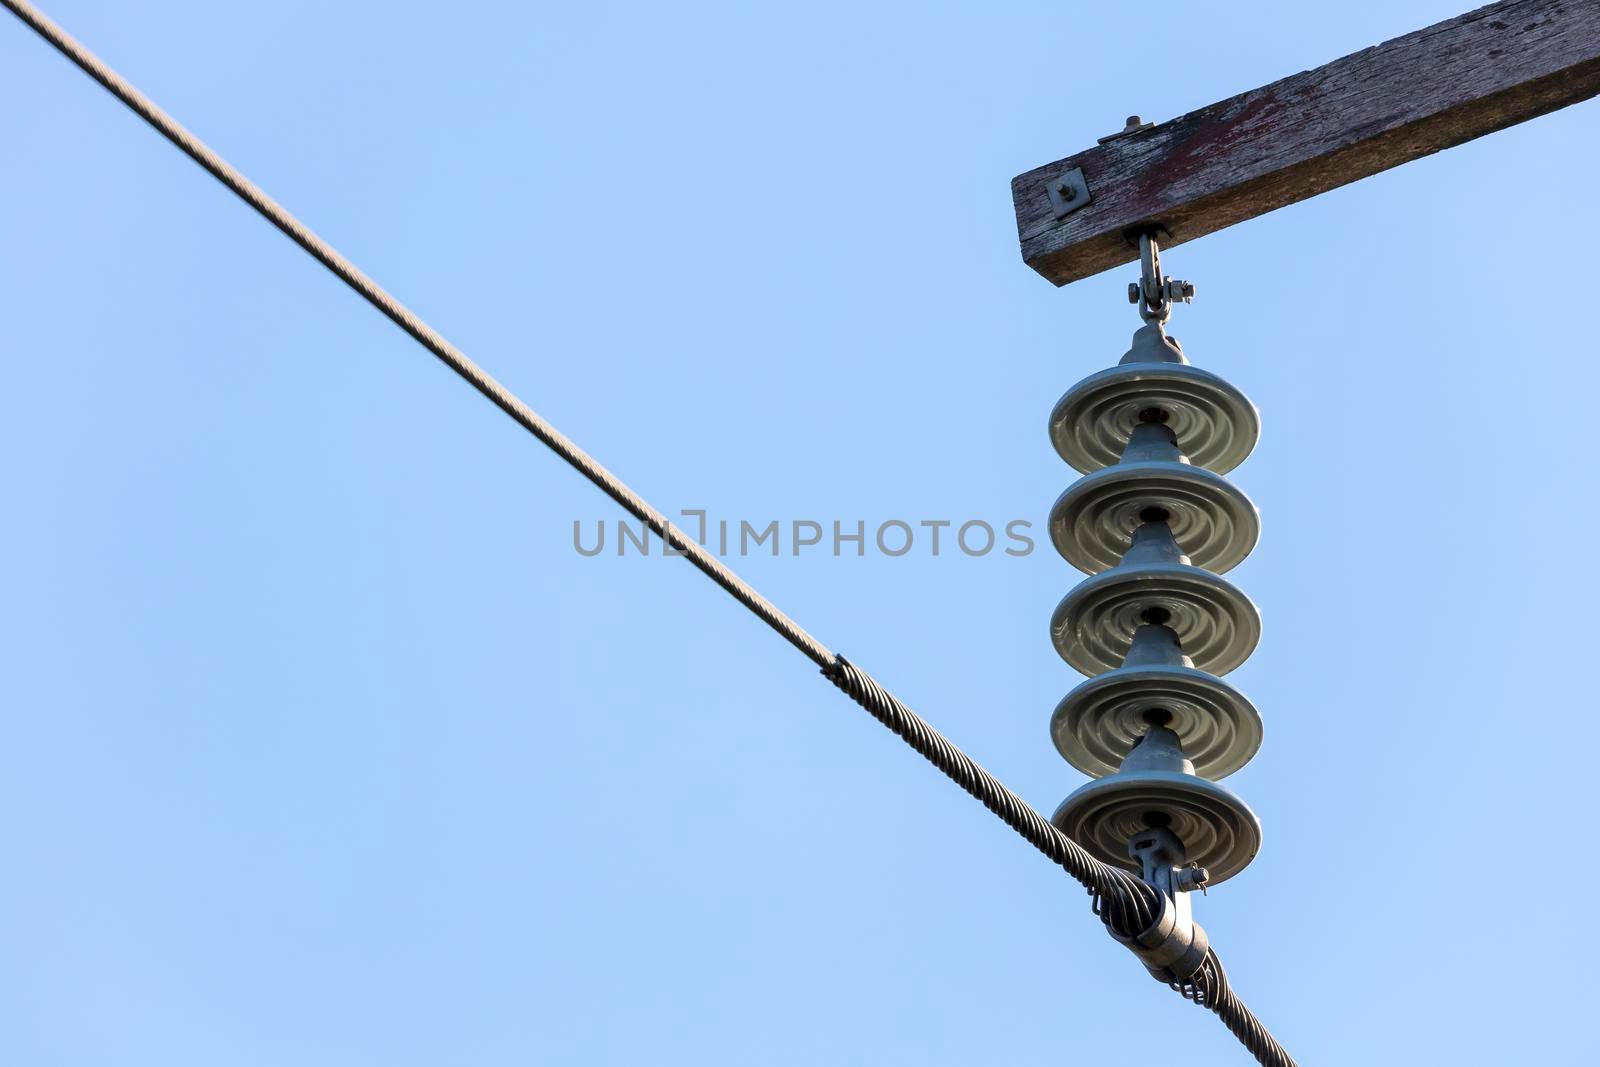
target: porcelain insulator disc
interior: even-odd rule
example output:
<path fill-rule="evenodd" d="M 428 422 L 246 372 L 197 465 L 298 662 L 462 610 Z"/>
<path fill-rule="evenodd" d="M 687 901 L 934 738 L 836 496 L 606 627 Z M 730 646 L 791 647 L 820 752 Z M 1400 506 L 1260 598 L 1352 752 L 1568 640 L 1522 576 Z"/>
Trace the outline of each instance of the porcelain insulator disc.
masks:
<path fill-rule="evenodd" d="M 1248 457 L 1260 435 L 1258 410 L 1243 393 L 1217 375 L 1185 363 L 1129 363 L 1109 368 L 1082 380 L 1058 401 L 1050 418 L 1050 436 L 1059 456 L 1084 474 L 1116 464 L 1142 412 L 1153 408 L 1163 410 L 1181 448 L 1194 464 L 1224 475 Z"/>
<path fill-rule="evenodd" d="M 1254 650 L 1260 635 L 1260 615 L 1251 600 L 1225 579 L 1199 568 L 1173 563 L 1120 566 L 1090 578 L 1071 590 L 1056 607 L 1051 622 L 1052 641 L 1060 656 L 1085 675 L 1096 675 L 1118 668 L 1129 649 L 1133 634 L 1152 607 L 1167 611 L 1166 625 L 1176 632 L 1183 649 L 1198 669 L 1223 675 L 1240 665 Z"/>
<path fill-rule="evenodd" d="M 1180 548 L 1197 566 L 1224 573 L 1242 561 L 1255 547 L 1260 531 L 1259 512 L 1246 495 L 1226 480 L 1210 471 L 1179 462 L 1124 463 L 1092 473 L 1068 488 L 1055 503 L 1049 518 L 1049 534 L 1060 555 L 1079 569 L 1092 574 L 1114 567 L 1129 548 L 1132 532 L 1142 521 L 1140 514 L 1153 507 L 1162 510 Z"/>
<path fill-rule="evenodd" d="M 1116 669 L 1082 683 L 1059 703 L 1050 722 L 1055 747 L 1072 766 L 1096 778 L 1112 775 L 1150 725 L 1145 713 L 1160 708 L 1171 716 L 1164 724 L 1178 735 L 1184 752 L 1202 778 L 1222 779 L 1246 764 L 1259 749 L 1263 733 L 1260 715 L 1246 696 L 1227 683 L 1202 671 L 1175 665 L 1152 665 Z"/>
<path fill-rule="evenodd" d="M 1261 836 L 1260 822 L 1244 802 L 1220 785 L 1184 773 L 1159 771 L 1107 777 L 1083 786 L 1061 803 L 1051 820 L 1062 832 L 1104 862 L 1139 873 L 1141 867 L 1127 856 L 1127 843 L 1150 826 L 1149 814 L 1164 816 L 1171 831 L 1184 843 L 1189 860 L 1208 869 L 1211 886 L 1225 881 L 1245 868 L 1260 850 Z"/>

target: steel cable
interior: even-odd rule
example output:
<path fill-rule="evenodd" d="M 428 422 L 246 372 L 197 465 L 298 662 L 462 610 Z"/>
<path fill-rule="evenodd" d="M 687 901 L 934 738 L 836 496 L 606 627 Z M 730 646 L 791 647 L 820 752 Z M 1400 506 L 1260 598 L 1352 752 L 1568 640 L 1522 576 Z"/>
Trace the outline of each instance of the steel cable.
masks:
<path fill-rule="evenodd" d="M 3 5 L 77 66 L 481 393 L 820 667 L 829 680 L 1089 890 L 1095 913 L 1109 926 L 1128 936 L 1149 927 L 1160 905 L 1154 889 L 1127 873 L 1095 859 L 859 668 L 837 656 L 604 467 L 364 273 L 27 0 L 0 0 Z M 1294 1067 L 1294 1062 L 1228 987 L 1226 976 L 1213 952 L 1194 981 L 1180 992 L 1213 1010 L 1261 1063 L 1270 1067 Z"/>
<path fill-rule="evenodd" d="M 1095 859 L 899 700 L 841 655 L 823 673 L 830 681 L 985 806 L 1054 863 L 1058 864 L 1093 895 L 1095 912 L 1127 937 L 1146 930 L 1156 919 L 1160 905 L 1154 888 L 1128 873 Z"/>
<path fill-rule="evenodd" d="M 821 667 L 832 661 L 830 651 L 736 575 L 713 554 L 674 526 L 657 510 L 415 314 L 132 85 L 32 5 L 21 0 L 0 0 L 4 5 L 138 115 L 476 389 L 712 579 Z"/>
<path fill-rule="evenodd" d="M 1200 994 L 1194 998 L 1196 1002 L 1213 1011 L 1259 1063 L 1268 1067 L 1297 1067 L 1296 1062 L 1263 1024 L 1232 990 L 1221 962 L 1213 949 L 1209 952 L 1195 983 Z"/>
<path fill-rule="evenodd" d="M 1130 874 L 1095 859 L 866 673 L 839 655 L 833 667 L 822 672 L 832 683 L 983 804 L 1043 854 L 1086 887 L 1094 900 L 1094 913 L 1123 936 L 1133 936 L 1149 928 L 1160 910 L 1155 889 Z M 1232 990 L 1216 952 L 1210 951 L 1198 974 L 1186 984 L 1172 986 L 1185 997 L 1213 1011 L 1263 1067 L 1297 1067 L 1295 1061 Z"/>

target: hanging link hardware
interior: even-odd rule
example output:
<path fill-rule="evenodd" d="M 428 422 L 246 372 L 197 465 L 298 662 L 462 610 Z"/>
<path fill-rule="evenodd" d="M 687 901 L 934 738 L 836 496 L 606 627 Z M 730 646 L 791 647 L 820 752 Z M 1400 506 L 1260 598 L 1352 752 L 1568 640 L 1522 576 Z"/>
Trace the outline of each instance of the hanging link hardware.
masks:
<path fill-rule="evenodd" d="M 1139 234 L 1141 277 L 1139 282 L 1129 284 L 1128 294 L 1130 303 L 1139 305 L 1140 316 L 1146 322 L 1164 324 L 1170 316 L 1172 304 L 1177 302 L 1192 303 L 1196 288 L 1191 282 L 1166 278 L 1161 269 L 1159 244 L 1153 231 L 1146 231 Z"/>

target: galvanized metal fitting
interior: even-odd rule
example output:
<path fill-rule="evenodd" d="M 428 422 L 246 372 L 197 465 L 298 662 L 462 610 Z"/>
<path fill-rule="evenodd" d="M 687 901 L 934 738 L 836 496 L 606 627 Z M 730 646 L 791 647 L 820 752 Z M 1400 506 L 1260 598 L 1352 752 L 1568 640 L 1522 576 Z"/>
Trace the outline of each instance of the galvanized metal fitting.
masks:
<path fill-rule="evenodd" d="M 1112 936 L 1131 950 L 1157 980 L 1165 984 L 1181 984 L 1193 978 L 1203 965 L 1209 950 L 1209 940 L 1203 928 L 1193 920 L 1190 891 L 1204 888 L 1208 878 L 1206 870 L 1188 864 L 1183 842 L 1166 827 L 1154 827 L 1133 837 L 1128 846 L 1129 857 L 1142 863 L 1144 881 L 1156 889 L 1162 903 L 1161 912 L 1148 929 L 1130 938 L 1122 936 L 1112 929 Z"/>
<path fill-rule="evenodd" d="M 1140 282 L 1129 284 L 1129 302 L 1138 305 L 1141 317 L 1147 322 L 1161 324 L 1170 317 L 1171 305 L 1177 302 L 1192 303 L 1196 291 L 1193 283 L 1166 277 L 1161 269 L 1159 244 L 1153 232 L 1145 231 L 1139 235 L 1141 274 Z"/>

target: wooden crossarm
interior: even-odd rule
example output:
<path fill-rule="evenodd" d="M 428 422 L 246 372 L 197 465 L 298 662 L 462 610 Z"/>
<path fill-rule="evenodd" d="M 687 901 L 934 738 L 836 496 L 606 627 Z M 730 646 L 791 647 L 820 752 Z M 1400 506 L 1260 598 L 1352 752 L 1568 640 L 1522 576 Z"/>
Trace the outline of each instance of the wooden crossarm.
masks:
<path fill-rule="evenodd" d="M 1596 95 L 1600 90 L 1600 0 L 1505 0 L 1095 147 L 1020 175 L 1011 183 L 1024 261 L 1058 286 L 1137 259 L 1137 246 L 1127 235 L 1157 224 L 1165 228 L 1164 246 L 1171 246 Z M 1061 193 L 1079 177 L 1089 190 Z"/>

